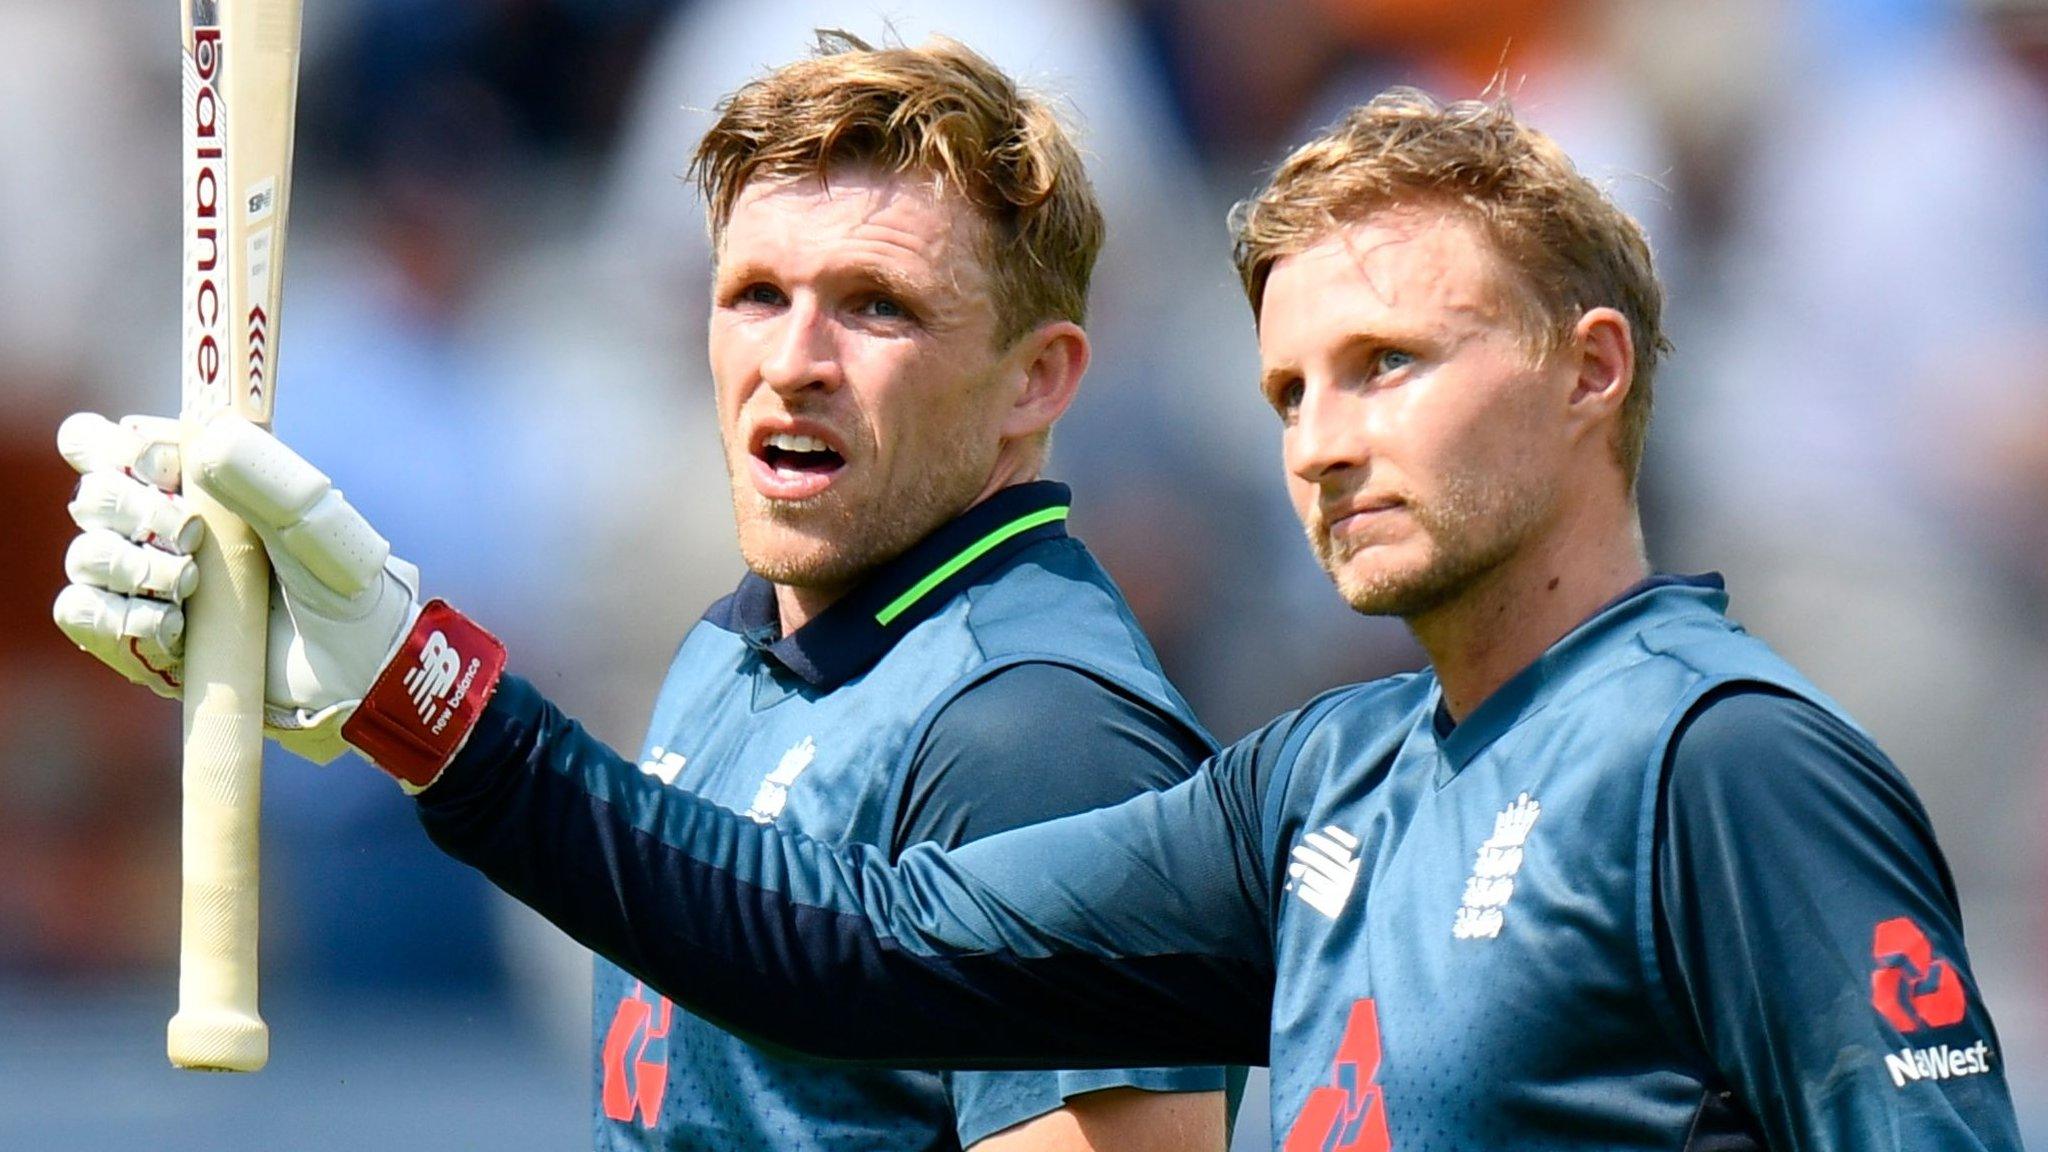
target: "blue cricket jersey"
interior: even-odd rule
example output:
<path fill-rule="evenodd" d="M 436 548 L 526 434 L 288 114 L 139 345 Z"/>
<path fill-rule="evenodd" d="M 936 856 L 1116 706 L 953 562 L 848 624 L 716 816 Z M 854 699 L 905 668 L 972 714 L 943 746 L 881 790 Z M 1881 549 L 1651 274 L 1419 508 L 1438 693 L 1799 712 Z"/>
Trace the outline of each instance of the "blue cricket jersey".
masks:
<path fill-rule="evenodd" d="M 892 853 L 922 840 L 954 845 L 998 830 L 1110 804 L 1184 780 L 1215 747 L 1163 674 L 1113 585 L 1063 527 L 1070 497 L 1063 485 L 1042 482 L 1007 488 L 935 532 L 800 629 L 783 636 L 771 583 L 753 575 L 712 608 L 681 644 L 658 698 L 635 775 L 826 843 L 876 845 Z M 1207 1068 L 945 1073 L 807 1066 L 765 1053 L 649 989 L 639 978 L 598 957 L 593 1012 L 595 1146 L 600 1149 L 793 1150 L 955 1149 L 1064 1105 L 1071 1096 L 1112 1086 L 1188 1092 L 1224 1088 L 1222 1072 Z M 1006 750 L 1032 742 L 1059 758 L 1009 766 Z M 637 930 L 661 932 L 661 916 L 648 915 Z M 607 879 L 591 878 L 593 897 L 609 889 Z"/>
<path fill-rule="evenodd" d="M 1923 811 L 1899 773 L 1836 706 L 1726 616 L 1718 580 L 1650 580 L 1593 616 L 1453 726 L 1428 672 L 1331 692 L 1223 751 L 1184 784 L 1106 809 L 993 836 L 951 851 L 920 845 L 897 858 L 768 829 L 678 792 L 621 786 L 615 756 L 510 679 L 448 775 L 422 798 L 434 837 L 595 948 L 744 1033 L 834 1058 L 976 1066 L 1189 1061 L 1271 1063 L 1274 1140 L 1290 1151 L 2018 1149 L 1998 1039 L 1969 972 L 1956 897 Z M 610 902 L 596 909 L 533 862 L 568 857 L 614 877 Z M 683 908 L 658 939 L 633 930 L 642 909 L 658 902 Z"/>

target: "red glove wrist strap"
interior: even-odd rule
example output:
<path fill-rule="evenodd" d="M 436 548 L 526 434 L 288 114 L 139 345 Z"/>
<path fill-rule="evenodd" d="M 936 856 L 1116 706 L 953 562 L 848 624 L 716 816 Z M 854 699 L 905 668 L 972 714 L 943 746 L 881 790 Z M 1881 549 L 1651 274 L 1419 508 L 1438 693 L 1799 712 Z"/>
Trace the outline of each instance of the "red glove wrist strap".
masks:
<path fill-rule="evenodd" d="M 341 730 L 344 739 L 387 773 L 418 788 L 431 783 L 454 757 L 494 692 L 506 661 L 505 647 L 494 636 L 440 599 L 425 604 L 411 631 Z"/>

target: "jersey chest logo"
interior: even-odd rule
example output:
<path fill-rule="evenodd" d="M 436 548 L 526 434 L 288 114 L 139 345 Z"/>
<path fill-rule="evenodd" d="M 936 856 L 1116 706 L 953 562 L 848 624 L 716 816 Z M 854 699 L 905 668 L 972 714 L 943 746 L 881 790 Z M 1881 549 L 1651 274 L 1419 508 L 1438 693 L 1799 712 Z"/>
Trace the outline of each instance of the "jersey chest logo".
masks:
<path fill-rule="evenodd" d="M 1451 930 L 1455 940 L 1490 939 L 1498 937 L 1504 925 L 1505 910 L 1513 894 L 1516 876 L 1524 860 L 1524 845 L 1541 811 L 1541 805 L 1525 792 L 1497 816 L 1492 834 L 1480 847 Z"/>
<path fill-rule="evenodd" d="M 1382 1055 L 1375 1000 L 1365 997 L 1352 1003 L 1341 1040 L 1332 1058 L 1330 1082 L 1311 1091 L 1286 1134 L 1282 1152 L 1392 1152 L 1384 1097 L 1378 1078 Z"/>
<path fill-rule="evenodd" d="M 658 1123 L 668 1075 L 668 1038 L 674 1009 L 668 999 L 657 996 L 650 1002 L 642 985 L 636 984 L 631 992 L 622 997 L 601 1047 L 600 1060 L 602 1067 L 601 1105 L 607 1119 L 625 1122 L 638 1118 L 642 1126 L 652 1130 Z"/>
<path fill-rule="evenodd" d="M 816 746 L 812 737 L 807 736 L 784 753 L 777 765 L 763 780 L 746 814 L 750 818 L 760 823 L 772 823 L 779 817 L 787 803 L 788 790 L 811 764 L 816 755 Z"/>
<path fill-rule="evenodd" d="M 1320 831 L 1306 833 L 1292 849 L 1285 890 L 1292 892 L 1327 919 L 1337 919 L 1355 887 L 1359 868 L 1359 839 L 1333 823 Z"/>

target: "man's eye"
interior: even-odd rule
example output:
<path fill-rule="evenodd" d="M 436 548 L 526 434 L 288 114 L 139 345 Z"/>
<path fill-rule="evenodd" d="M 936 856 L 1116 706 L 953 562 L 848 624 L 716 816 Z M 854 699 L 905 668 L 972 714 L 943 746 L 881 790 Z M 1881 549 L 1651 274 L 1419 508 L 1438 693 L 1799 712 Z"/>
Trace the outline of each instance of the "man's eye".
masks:
<path fill-rule="evenodd" d="M 1285 420 L 1289 420 L 1299 408 L 1305 394 L 1305 383 L 1297 378 L 1273 389 L 1269 397 L 1269 402 L 1276 412 Z"/>
<path fill-rule="evenodd" d="M 1395 349 L 1382 349 L 1373 358 L 1374 375 L 1380 375 L 1406 367 L 1416 362 L 1416 357 L 1411 353 Z"/>
<path fill-rule="evenodd" d="M 896 301 L 887 297 L 875 297 L 866 301 L 861 307 L 861 311 L 873 317 L 885 319 L 899 319 L 908 318 L 909 311 Z"/>
<path fill-rule="evenodd" d="M 749 304 L 777 306 L 783 303 L 785 299 L 781 291 L 768 283 L 753 283 L 742 288 L 733 298 L 735 304 Z"/>

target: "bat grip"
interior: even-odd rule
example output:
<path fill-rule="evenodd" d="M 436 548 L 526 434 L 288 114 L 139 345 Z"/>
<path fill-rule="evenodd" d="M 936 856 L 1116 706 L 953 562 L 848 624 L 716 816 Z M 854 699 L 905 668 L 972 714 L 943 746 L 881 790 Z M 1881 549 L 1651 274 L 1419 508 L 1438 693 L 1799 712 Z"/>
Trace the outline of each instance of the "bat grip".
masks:
<path fill-rule="evenodd" d="M 268 1061 L 268 1029 L 258 1013 L 259 826 L 264 678 L 269 572 L 261 542 L 244 523 L 189 486 L 185 493 L 207 524 L 206 539 L 197 556 L 200 583 L 187 606 L 179 1009 L 168 1025 L 168 1055 L 180 1068 L 254 1072 Z"/>

